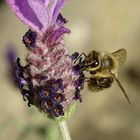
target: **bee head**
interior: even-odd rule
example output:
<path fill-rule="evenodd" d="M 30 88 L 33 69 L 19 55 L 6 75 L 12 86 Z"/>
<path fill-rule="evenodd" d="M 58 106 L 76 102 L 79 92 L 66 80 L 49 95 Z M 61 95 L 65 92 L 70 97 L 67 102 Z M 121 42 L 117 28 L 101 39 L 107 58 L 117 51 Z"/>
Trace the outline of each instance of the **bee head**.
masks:
<path fill-rule="evenodd" d="M 88 55 L 83 62 L 84 64 L 85 70 L 95 72 L 93 71 L 97 71 L 97 68 L 98 70 L 101 65 L 101 63 L 99 57 L 99 53 L 95 51 L 92 51 L 92 52 L 88 54 Z"/>

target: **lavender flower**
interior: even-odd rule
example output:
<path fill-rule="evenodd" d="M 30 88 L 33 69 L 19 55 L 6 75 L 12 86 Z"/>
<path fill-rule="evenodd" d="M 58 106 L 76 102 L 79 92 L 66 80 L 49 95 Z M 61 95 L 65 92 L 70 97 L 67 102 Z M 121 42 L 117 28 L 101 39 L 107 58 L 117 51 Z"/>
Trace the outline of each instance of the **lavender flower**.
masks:
<path fill-rule="evenodd" d="M 79 64 L 73 66 L 73 60 L 76 58 L 77 54 L 72 55 L 72 57 L 68 54 L 65 48 L 63 37 L 65 33 L 69 34 L 71 31 L 64 26 L 68 21 L 60 14 L 60 10 L 64 3 L 64 0 L 23 0 L 25 1 L 17 0 L 7 0 L 8 5 L 12 10 L 24 23 L 28 25 L 30 29 L 27 32 L 23 37 L 23 41 L 24 45 L 28 48 L 29 52 L 26 58 L 27 62 L 25 66 L 22 65 L 19 58 L 12 64 L 12 68 L 14 77 L 17 84 L 23 96 L 24 100 L 28 99 L 28 105 L 34 105 L 44 112 L 48 114 L 52 118 L 60 117 L 65 116 L 68 111 L 78 98 L 81 102 L 81 97 L 80 92 L 84 85 L 84 77 L 83 73 Z"/>

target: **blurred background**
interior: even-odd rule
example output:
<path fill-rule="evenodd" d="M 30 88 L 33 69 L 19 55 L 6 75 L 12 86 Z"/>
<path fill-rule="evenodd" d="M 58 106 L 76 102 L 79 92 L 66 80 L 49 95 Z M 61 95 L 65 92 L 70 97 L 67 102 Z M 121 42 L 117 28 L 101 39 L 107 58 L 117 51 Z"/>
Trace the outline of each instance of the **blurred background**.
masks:
<path fill-rule="evenodd" d="M 120 80 L 125 88 L 132 102 L 132 106 L 129 106 L 116 83 L 115 82 L 111 88 L 95 94 L 88 91 L 86 87 L 83 91 L 83 103 L 77 103 L 77 109 L 73 116 L 68 120 L 68 124 L 72 138 L 72 140 L 136 140 L 140 140 L 140 61 L 140 7 L 140 0 L 88 0 L 84 1 L 78 0 L 66 0 L 66 3 L 62 11 L 63 15 L 69 20 L 67 27 L 71 30 L 71 34 L 65 37 L 65 43 L 70 54 L 76 51 L 88 53 L 92 50 L 106 51 L 111 52 L 115 51 L 121 48 L 125 48 L 127 50 L 128 54 L 127 60 L 125 64 L 121 69 L 119 74 Z M 60 140 L 58 130 L 55 124 L 49 120 L 34 107 L 28 108 L 26 103 L 23 100 L 18 89 L 13 86 L 7 75 L 8 69 L 5 56 L 6 49 L 5 45 L 9 42 L 16 44 L 15 48 L 19 56 L 24 59 L 27 51 L 22 42 L 22 37 L 27 30 L 27 27 L 17 19 L 7 6 L 4 0 L 0 0 L 0 140 Z"/>

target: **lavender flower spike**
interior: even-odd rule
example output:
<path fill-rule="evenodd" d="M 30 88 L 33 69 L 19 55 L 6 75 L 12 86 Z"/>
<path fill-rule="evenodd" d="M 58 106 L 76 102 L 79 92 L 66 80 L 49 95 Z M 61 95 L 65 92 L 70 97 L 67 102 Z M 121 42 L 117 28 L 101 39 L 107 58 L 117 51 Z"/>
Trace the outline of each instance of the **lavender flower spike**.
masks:
<path fill-rule="evenodd" d="M 70 30 L 65 27 L 67 20 L 60 14 L 60 10 L 64 3 L 64 0 L 23 0 L 25 1 L 17 0 L 7 0 L 8 5 L 12 10 L 23 22 L 29 26 L 29 30 L 23 37 L 23 41 L 24 45 L 28 48 L 29 52 L 26 58 L 27 63 L 24 67 L 21 63 L 20 58 L 17 58 L 12 67 L 14 77 L 17 84 L 22 94 L 24 99 L 28 100 L 28 105 L 34 105 L 44 112 L 48 114 L 52 118 L 58 119 L 59 118 L 66 118 L 71 109 L 73 104 L 78 100 L 81 101 L 81 97 L 80 92 L 83 88 L 84 80 L 84 75 L 80 63 L 73 67 L 73 59 L 67 52 L 65 48 L 63 37 L 65 33 L 70 33 Z"/>

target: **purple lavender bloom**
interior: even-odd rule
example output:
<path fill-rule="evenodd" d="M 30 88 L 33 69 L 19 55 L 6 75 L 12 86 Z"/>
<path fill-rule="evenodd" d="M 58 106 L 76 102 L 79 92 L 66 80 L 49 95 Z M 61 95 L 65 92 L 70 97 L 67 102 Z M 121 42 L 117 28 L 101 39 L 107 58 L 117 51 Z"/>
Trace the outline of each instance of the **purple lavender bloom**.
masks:
<path fill-rule="evenodd" d="M 73 61 L 70 56 L 67 52 L 64 44 L 63 37 L 65 33 L 70 33 L 70 30 L 64 26 L 68 21 L 60 14 L 60 10 L 64 4 L 64 0 L 23 0 L 25 1 L 17 0 L 7 0 L 8 5 L 12 10 L 24 23 L 28 25 L 30 29 L 28 31 L 23 37 L 23 42 L 26 47 L 29 48 L 29 52 L 26 58 L 27 63 L 24 67 L 20 63 L 20 58 L 17 58 L 17 60 L 14 64 L 13 70 L 13 74 L 20 90 L 24 98 L 28 100 L 28 105 L 34 105 L 44 112 L 48 114 L 52 118 L 64 116 L 69 109 L 78 99 L 81 101 L 81 97 L 80 92 L 83 87 L 84 81 L 84 77 L 83 72 L 81 68 L 78 64 L 74 66 Z"/>

